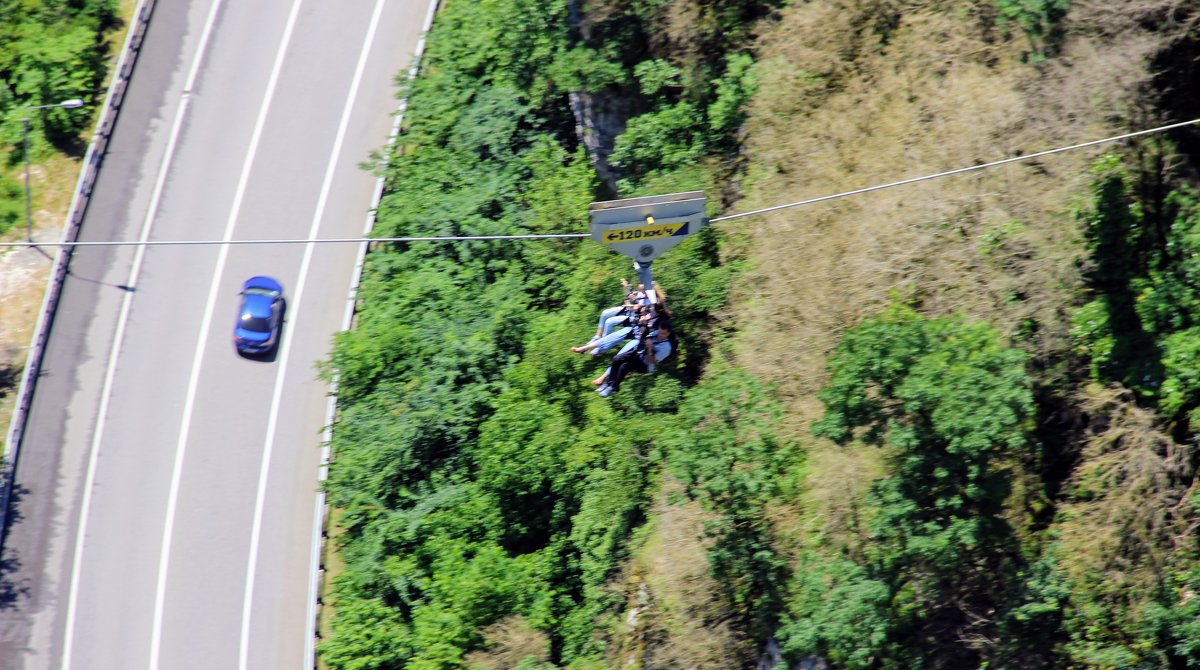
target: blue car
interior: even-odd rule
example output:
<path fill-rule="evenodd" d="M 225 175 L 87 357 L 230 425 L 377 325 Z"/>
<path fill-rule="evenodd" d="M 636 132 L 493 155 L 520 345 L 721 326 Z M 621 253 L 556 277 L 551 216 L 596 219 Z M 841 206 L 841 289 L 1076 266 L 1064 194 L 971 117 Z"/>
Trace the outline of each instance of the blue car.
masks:
<path fill-rule="evenodd" d="M 276 280 L 266 276 L 255 276 L 245 281 L 240 295 L 241 301 L 233 338 L 236 349 L 242 354 L 264 354 L 271 351 L 277 345 L 284 305 L 282 285 Z"/>

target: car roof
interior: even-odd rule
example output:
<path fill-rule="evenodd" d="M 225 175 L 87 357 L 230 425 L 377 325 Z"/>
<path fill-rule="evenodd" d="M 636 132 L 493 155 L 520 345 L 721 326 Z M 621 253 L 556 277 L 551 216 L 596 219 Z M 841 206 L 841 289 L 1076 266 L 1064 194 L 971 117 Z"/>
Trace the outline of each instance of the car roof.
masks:
<path fill-rule="evenodd" d="M 243 285 L 243 290 L 254 288 L 278 292 L 282 293 L 282 287 L 280 283 L 272 277 L 266 276 L 253 276 L 245 281 Z"/>
<path fill-rule="evenodd" d="M 247 294 L 244 299 L 242 312 L 256 317 L 267 318 L 271 315 L 271 309 L 274 299 L 270 296 L 259 294 Z"/>

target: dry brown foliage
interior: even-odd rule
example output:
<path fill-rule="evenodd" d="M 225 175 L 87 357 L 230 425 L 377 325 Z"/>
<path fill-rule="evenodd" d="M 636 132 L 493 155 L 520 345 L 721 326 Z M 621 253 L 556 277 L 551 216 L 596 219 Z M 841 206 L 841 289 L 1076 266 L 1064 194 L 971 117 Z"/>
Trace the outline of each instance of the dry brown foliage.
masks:
<path fill-rule="evenodd" d="M 800 503 L 804 523 L 803 532 L 812 533 L 808 538 L 797 537 L 794 543 L 798 546 L 811 543 L 816 538 L 835 547 L 851 548 L 867 541 L 867 520 L 862 502 L 871 484 L 883 474 L 881 449 L 862 445 L 843 447 L 827 442 L 814 442 L 807 450 L 807 471 Z"/>
<path fill-rule="evenodd" d="M 0 444 L 4 441 L 16 400 L 16 388 L 39 316 L 42 302 L 52 266 L 53 252 L 30 248 L 11 248 L 0 252 Z M 48 242 L 60 239 L 79 168 L 78 161 L 56 155 L 31 168 L 33 240 Z M 23 223 L 5 233 L 5 240 L 23 240 L 27 234 Z M 20 171 L 10 175 L 20 180 Z"/>
<path fill-rule="evenodd" d="M 645 544 L 637 552 L 626 581 L 627 611 L 611 649 L 616 657 L 609 659 L 609 666 L 631 670 L 725 670 L 736 665 L 732 659 L 752 657 L 753 649 L 726 620 L 717 585 L 710 576 L 707 557 L 708 545 L 704 535 L 704 522 L 708 517 L 697 502 L 684 499 L 682 483 L 669 475 L 664 478 L 651 513 L 653 528 Z"/>
<path fill-rule="evenodd" d="M 1059 52 L 1049 59 L 1030 58 L 1031 41 L 1019 34 L 1008 36 L 997 26 L 992 3 L 883 0 L 811 0 L 784 8 L 776 23 L 763 29 L 757 48 L 759 92 L 751 103 L 745 129 L 748 170 L 740 200 L 730 212 L 746 211 L 1041 151 L 1147 127 L 1159 121 L 1147 103 L 1153 57 L 1191 26 L 1176 0 L 1084 0 L 1072 2 Z M 820 540 L 848 547 L 858 542 L 860 502 L 881 471 L 876 450 L 814 443 L 808 426 L 822 411 L 816 395 L 827 379 L 826 359 L 846 330 L 898 298 L 909 301 L 931 317 L 955 312 L 994 324 L 1039 361 L 1060 360 L 1066 349 L 1069 312 L 1083 294 L 1081 229 L 1073 212 L 1088 189 L 1090 164 L 1112 145 L 721 223 L 732 253 L 748 259 L 751 267 L 735 288 L 727 320 L 737 324 L 737 360 L 761 379 L 775 383 L 788 409 L 777 436 L 806 442 L 805 485 L 793 509 L 772 510 L 773 516 L 802 526 L 780 531 L 790 544 Z M 669 542 L 644 553 L 653 606 L 667 635 L 645 658 L 697 659 L 740 644 L 733 634 L 690 622 L 712 617 L 702 585 L 701 545 L 693 545 L 694 568 L 662 564 L 688 545 Z M 1170 460 L 1147 415 L 1129 403 L 1113 399 L 1106 404 L 1110 427 L 1094 435 L 1080 472 L 1120 478 L 1140 472 L 1139 487 L 1160 513 L 1180 498 L 1151 474 Z M 1125 494 L 1075 511 L 1080 522 L 1063 526 L 1067 536 L 1106 545 L 1099 569 L 1120 569 L 1121 542 L 1147 543 L 1162 529 L 1187 530 L 1157 517 Z M 673 4 L 677 34 L 694 14 L 691 0 Z M 1018 472 L 1023 489 L 1013 498 L 1036 498 L 1041 491 L 1028 472 Z M 1098 528 L 1122 514 L 1128 535 Z M 723 667 L 690 659 L 656 667 Z M 715 633 L 726 641 L 714 648 L 700 642 Z M 1110 453 L 1101 443 L 1127 445 Z"/>
<path fill-rule="evenodd" d="M 1155 413 L 1135 405 L 1128 390 L 1091 384 L 1076 395 L 1080 409 L 1088 418 L 1080 464 L 1068 483 L 1069 502 L 1062 507 L 1059 524 L 1065 565 L 1073 581 L 1108 584 L 1106 591 L 1148 592 L 1156 583 L 1170 555 L 1195 538 L 1195 531 L 1200 519 L 1192 505 L 1194 447 L 1177 443 L 1157 427 Z"/>
<path fill-rule="evenodd" d="M 692 61 L 697 59 L 698 55 L 695 51 L 695 30 L 701 19 L 701 12 L 697 0 L 678 0 L 671 3 L 666 10 L 663 21 L 665 29 L 656 37 L 664 43 L 659 46 L 667 48 L 655 51 L 675 54 L 683 61 Z"/>
<path fill-rule="evenodd" d="M 1073 4 L 1060 54 L 1036 65 L 1028 60 L 1029 40 L 999 36 L 986 2 L 951 9 L 946 3 L 881 0 L 819 0 L 790 7 L 759 42 L 760 85 L 746 124 L 749 169 L 744 198 L 733 211 L 744 211 L 969 166 L 1115 134 L 1147 122 L 1145 111 L 1130 101 L 1142 100 L 1151 79 L 1150 58 L 1173 37 L 1140 31 L 1137 20 L 1150 2 Z M 1089 185 L 1088 167 L 1102 149 L 1092 149 L 721 223 L 753 268 L 735 290 L 732 319 L 739 325 L 738 359 L 759 377 L 776 383 L 788 405 L 790 421 L 780 437 L 811 441 L 807 426 L 822 410 L 815 396 L 827 378 L 826 358 L 846 330 L 895 299 L 911 301 L 932 317 L 954 312 L 993 323 L 1005 334 L 1027 333 L 1016 341 L 1040 361 L 1056 358 L 1066 349 L 1069 311 L 1084 289 L 1077 262 L 1082 256 L 1080 225 L 1072 213 Z M 854 543 L 858 503 L 878 473 L 877 455 L 858 447 L 809 446 L 806 487 L 800 502 L 807 527 L 838 543 Z"/>
<path fill-rule="evenodd" d="M 512 670 L 524 659 L 532 657 L 542 663 L 549 658 L 549 641 L 546 634 L 533 628 L 523 617 L 517 615 L 503 619 L 488 627 L 484 632 L 486 647 L 484 651 L 471 652 L 465 659 L 466 666 L 471 670 Z"/>
<path fill-rule="evenodd" d="M 1146 63 L 1156 44 L 1152 37 L 1136 33 L 1120 40 L 1082 37 L 1065 43 L 1062 57 L 1036 67 L 1025 63 L 1022 42 L 992 40 L 972 16 L 923 3 L 900 9 L 895 27 L 878 24 L 896 2 L 863 0 L 814 2 L 794 7 L 761 42 L 762 78 L 748 123 L 751 168 L 746 197 L 736 209 L 745 210 L 948 170 L 1114 134 L 1131 112 L 1126 105 L 1149 79 Z M 1088 182 L 1087 166 L 1099 151 L 1083 151 L 729 222 L 726 227 L 748 233 L 747 253 L 755 267 L 734 301 L 746 334 L 739 358 L 761 376 L 781 383 L 793 396 L 810 396 L 824 383 L 824 359 L 844 331 L 897 296 L 918 301 L 928 314 L 962 312 L 1013 333 L 1026 319 L 1037 323 L 1037 337 L 1027 344 L 1035 354 L 1046 355 L 1062 349 L 1066 329 L 1065 310 L 1081 284 L 1073 262 L 1079 253 L 1077 225 L 1069 211 Z"/>

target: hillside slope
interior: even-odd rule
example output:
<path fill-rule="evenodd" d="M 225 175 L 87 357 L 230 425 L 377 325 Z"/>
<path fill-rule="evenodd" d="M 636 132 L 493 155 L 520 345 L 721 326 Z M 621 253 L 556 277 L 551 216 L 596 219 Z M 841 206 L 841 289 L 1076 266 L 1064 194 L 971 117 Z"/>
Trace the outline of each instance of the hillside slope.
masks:
<path fill-rule="evenodd" d="M 346 528 L 339 541 L 347 570 L 334 581 L 334 623 L 321 655 L 330 668 L 744 668 L 828 663 L 840 668 L 1161 668 L 1200 664 L 1193 427 L 1200 427 L 1200 266 L 1200 199 L 1192 188 L 1195 133 L 1191 130 L 712 226 L 655 264 L 682 334 L 681 349 L 655 375 L 640 375 L 607 400 L 587 383 L 605 364 L 566 350 L 590 336 L 596 313 L 616 299 L 625 261 L 593 245 L 391 245 L 369 255 L 358 329 L 340 337 L 328 369 L 342 384 L 329 490 Z M 695 189 L 708 190 L 714 216 L 975 164 L 1192 117 L 1193 9 L 1184 3 L 1146 2 L 814 0 L 806 3 L 662 1 L 569 3 L 529 0 L 449 1 L 437 20 L 378 217 L 380 235 L 566 232 L 584 228 L 588 200 Z"/>
<path fill-rule="evenodd" d="M 775 548 L 799 569 L 788 593 L 782 643 L 793 659 L 816 653 L 847 667 L 1187 667 L 1199 658 L 1191 623 L 1196 538 L 1192 497 L 1195 439 L 1177 406 L 1161 411 L 1163 374 L 1129 390 L 1129 370 L 1097 370 L 1097 350 L 1081 337 L 1080 308 L 1105 292 L 1103 277 L 1120 257 L 1148 276 L 1172 263 L 1171 228 L 1184 237 L 1192 224 L 1187 205 L 1172 204 L 1167 194 L 1194 182 L 1195 130 L 1113 145 L 737 221 L 722 228 L 737 235 L 752 268 L 738 283 L 732 301 L 735 361 L 777 389 L 787 415 L 777 434 L 803 443 L 805 477 L 793 496 L 780 496 Z M 1075 3 L 1056 17 L 1052 3 L 1022 3 L 1026 11 L 1047 10 L 1038 23 L 1005 17 L 1010 3 L 811 2 L 787 8 L 758 42 L 759 92 L 751 104 L 745 134 L 749 167 L 739 211 L 952 169 L 1194 117 L 1199 110 L 1189 98 L 1194 10 L 1180 3 Z M 812 436 L 812 422 L 835 411 L 830 377 L 854 365 L 842 337 L 895 303 L 909 304 L 928 319 L 953 315 L 994 326 L 996 343 L 1025 353 L 1034 409 L 1014 431 L 1026 446 L 994 457 L 990 467 L 1008 472 L 1003 517 L 1010 549 L 968 559 L 948 585 L 930 576 L 930 554 L 910 558 L 900 546 L 926 533 L 891 539 L 878 522 L 897 523 L 889 488 L 913 457 L 897 441 L 898 425 L 916 425 L 917 415 L 884 409 L 886 439 L 846 435 L 841 445 Z M 1138 214 L 1118 246 L 1106 250 L 1096 237 L 1114 207 Z M 950 531 L 954 512 L 924 522 Z M 958 365 L 971 354 L 958 348 L 941 365 Z M 986 397 L 958 412 L 989 412 Z M 1112 306 L 1110 336 L 1124 338 Z M 846 590 L 881 585 L 879 597 Z M 1197 403 L 1192 387 L 1185 387 L 1185 409 Z M 938 450 L 936 438 L 914 453 Z M 823 587 L 805 572 L 825 574 Z"/>

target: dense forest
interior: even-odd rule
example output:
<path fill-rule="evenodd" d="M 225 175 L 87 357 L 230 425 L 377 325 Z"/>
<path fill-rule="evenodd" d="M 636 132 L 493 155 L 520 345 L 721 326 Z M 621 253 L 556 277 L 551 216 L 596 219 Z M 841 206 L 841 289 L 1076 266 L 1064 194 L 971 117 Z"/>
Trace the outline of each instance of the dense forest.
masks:
<path fill-rule="evenodd" d="M 0 0 L 0 139 L 4 147 L 5 170 L 0 171 L 0 235 L 24 218 L 24 192 L 15 169 L 24 162 L 24 118 L 29 122 L 29 160 L 34 163 L 51 151 L 80 155 L 82 134 L 94 113 L 94 107 L 104 96 L 103 88 L 113 47 L 111 43 L 118 21 L 117 0 Z M 31 106 L 55 104 L 74 97 L 85 101 L 85 108 L 30 111 Z"/>
<path fill-rule="evenodd" d="M 606 362 L 568 351 L 589 338 L 599 310 L 619 301 L 629 263 L 588 240 L 383 244 L 368 255 L 356 329 L 339 335 L 323 373 L 340 384 L 329 491 L 342 563 L 331 584 L 332 630 L 321 645 L 321 661 L 332 670 L 558 668 L 1187 668 L 1200 666 L 1200 495 L 1195 491 L 1200 405 L 1200 202 L 1196 130 L 1180 131 L 708 227 L 655 263 L 682 341 L 658 372 L 635 376 L 609 399 L 588 384 Z M 985 162 L 1196 116 L 1197 5 L 1180 1 L 629 0 L 561 3 L 543 0 L 443 1 L 419 77 L 407 86 L 405 127 L 388 159 L 377 236 L 583 232 L 592 200 L 704 189 L 714 216 Z"/>

